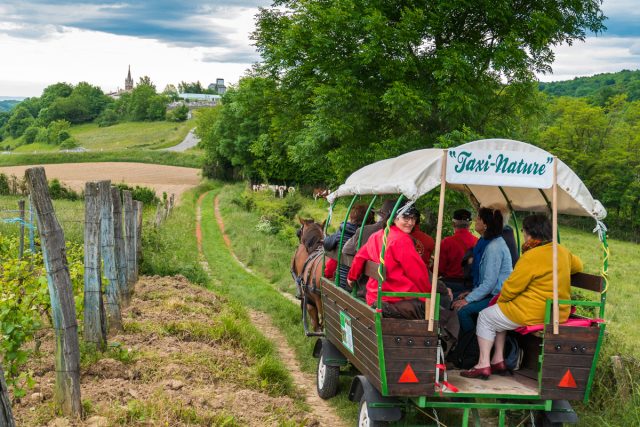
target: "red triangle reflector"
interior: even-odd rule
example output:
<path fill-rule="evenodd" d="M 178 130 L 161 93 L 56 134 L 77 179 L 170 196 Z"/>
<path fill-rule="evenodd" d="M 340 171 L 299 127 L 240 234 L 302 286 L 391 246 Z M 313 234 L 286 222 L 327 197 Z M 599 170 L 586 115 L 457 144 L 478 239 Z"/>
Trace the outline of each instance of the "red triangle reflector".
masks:
<path fill-rule="evenodd" d="M 414 372 L 410 364 L 407 364 L 407 365 L 404 371 L 398 381 L 398 383 L 418 383 L 419 381 Z"/>
<path fill-rule="evenodd" d="M 569 369 L 567 369 L 567 370 L 560 382 L 558 383 L 558 387 L 565 388 L 577 388 L 577 385 L 575 380 Z"/>

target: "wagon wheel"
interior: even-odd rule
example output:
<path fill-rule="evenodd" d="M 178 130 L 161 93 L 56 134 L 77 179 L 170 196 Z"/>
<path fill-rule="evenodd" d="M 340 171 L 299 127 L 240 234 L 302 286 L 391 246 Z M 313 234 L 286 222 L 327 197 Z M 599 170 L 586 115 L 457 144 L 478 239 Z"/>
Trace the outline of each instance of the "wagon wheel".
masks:
<path fill-rule="evenodd" d="M 537 415 L 536 419 L 535 426 L 540 427 L 561 427 L 565 426 L 565 423 L 561 422 L 553 422 L 549 420 L 546 416 L 545 411 L 536 411 Z"/>
<path fill-rule="evenodd" d="M 321 352 L 318 362 L 317 375 L 317 394 L 323 399 L 328 399 L 333 397 L 337 394 L 339 375 L 339 366 L 329 366 L 324 363 L 324 356 Z"/>
<path fill-rule="evenodd" d="M 371 419 L 369 415 L 367 402 L 364 394 L 361 399 L 360 404 L 358 423 L 358 427 L 383 427 L 388 425 L 388 423 L 381 421 Z"/>

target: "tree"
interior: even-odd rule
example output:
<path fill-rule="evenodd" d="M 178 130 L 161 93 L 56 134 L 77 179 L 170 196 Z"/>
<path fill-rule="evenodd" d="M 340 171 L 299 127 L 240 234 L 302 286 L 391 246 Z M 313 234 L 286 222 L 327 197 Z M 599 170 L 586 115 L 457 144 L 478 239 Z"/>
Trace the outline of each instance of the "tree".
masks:
<path fill-rule="evenodd" d="M 181 104 L 175 108 L 167 113 L 167 120 L 170 121 L 179 122 L 186 121 L 189 113 L 189 108 L 185 104 Z"/>
<path fill-rule="evenodd" d="M 164 120 L 166 116 L 166 108 L 169 101 L 165 96 L 161 95 L 155 95 L 149 99 L 149 103 L 147 109 L 146 119 L 153 121 L 160 120 Z"/>
<path fill-rule="evenodd" d="M 58 120 L 51 122 L 47 128 L 47 139 L 49 144 L 59 145 L 71 138 L 70 129 L 70 122 L 63 120 Z"/>
<path fill-rule="evenodd" d="M 21 104 L 14 109 L 13 113 L 9 119 L 6 124 L 6 130 L 12 137 L 17 138 L 21 136 L 27 128 L 31 126 L 34 122 L 34 118 L 27 109 Z"/>
<path fill-rule="evenodd" d="M 273 120 L 291 161 L 308 177 L 317 169 L 317 158 L 328 158 L 328 166 L 339 182 L 354 169 L 373 160 L 434 144 L 438 137 L 465 128 L 486 136 L 504 134 L 512 128 L 514 115 L 530 106 L 527 100 L 535 91 L 535 72 L 550 72 L 554 45 L 583 40 L 587 31 L 599 32 L 604 29 L 599 0 L 580 0 L 568 3 L 549 0 L 526 2 L 513 0 L 497 5 L 492 2 L 471 2 L 460 0 L 363 2 L 352 0 L 313 2 L 298 0 L 281 0 L 272 7 L 261 10 L 253 38 L 264 60 L 260 67 L 261 75 L 272 80 L 282 98 Z M 261 138 L 269 138 L 269 133 L 260 133 Z M 247 145 L 238 137 L 239 146 Z"/>
<path fill-rule="evenodd" d="M 178 88 L 181 93 L 194 93 L 198 94 L 205 93 L 205 90 L 199 81 L 195 82 L 192 82 L 188 83 L 183 81 L 179 83 Z"/>
<path fill-rule="evenodd" d="M 140 121 L 147 120 L 148 116 L 148 111 L 152 97 L 156 96 L 155 87 L 148 79 L 146 76 L 141 78 L 139 84 L 132 90 L 130 100 L 129 98 L 128 112 L 130 119 L 136 121 Z"/>

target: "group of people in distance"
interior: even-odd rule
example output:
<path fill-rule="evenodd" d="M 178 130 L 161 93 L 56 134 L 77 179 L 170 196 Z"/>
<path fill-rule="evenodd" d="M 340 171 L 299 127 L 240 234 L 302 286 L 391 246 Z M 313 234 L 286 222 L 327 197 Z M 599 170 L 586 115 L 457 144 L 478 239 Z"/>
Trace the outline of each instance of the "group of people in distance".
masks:
<path fill-rule="evenodd" d="M 447 321 L 447 329 L 458 336 L 475 330 L 479 348 L 479 359 L 475 366 L 460 373 L 463 377 L 488 379 L 491 374 L 503 375 L 509 372 L 503 357 L 506 332 L 522 326 L 544 323 L 546 301 L 553 297 L 552 227 L 548 218 L 541 214 L 528 215 L 522 222 L 523 242 L 520 256 L 513 233 L 500 210 L 482 207 L 473 221 L 471 212 L 465 209 L 456 210 L 453 215 L 454 234 L 442 240 L 440 249 L 438 291 L 441 295 L 441 326 Z M 342 257 L 353 257 L 351 266 L 339 265 L 339 286 L 349 290 L 358 285 L 359 294 L 371 306 L 376 306 L 378 283 L 375 278 L 362 278 L 367 260 L 379 263 L 383 242 L 386 241 L 384 257 L 385 277 L 382 287 L 383 292 L 431 292 L 431 258 L 435 248 L 433 239 L 419 229 L 420 212 L 409 202 L 398 209 L 386 236 L 384 229 L 397 201 L 388 199 L 376 212 L 377 222 L 365 217 L 367 206 L 357 205 L 352 209 L 349 220 L 341 225 L 337 232 L 325 238 L 324 244 L 327 251 L 339 248 L 341 232 L 344 227 Z M 409 319 L 425 319 L 425 299 L 382 296 L 382 316 Z M 558 244 L 558 299 L 570 299 L 570 276 L 582 270 L 582 261 L 562 246 Z M 565 322 L 569 316 L 569 306 L 560 306 L 560 322 Z M 327 263 L 325 277 L 334 277 L 336 264 Z M 479 238 L 469 231 L 472 221 Z M 359 237 L 362 245 L 357 251 Z M 360 238 L 360 226 L 364 230 Z"/>

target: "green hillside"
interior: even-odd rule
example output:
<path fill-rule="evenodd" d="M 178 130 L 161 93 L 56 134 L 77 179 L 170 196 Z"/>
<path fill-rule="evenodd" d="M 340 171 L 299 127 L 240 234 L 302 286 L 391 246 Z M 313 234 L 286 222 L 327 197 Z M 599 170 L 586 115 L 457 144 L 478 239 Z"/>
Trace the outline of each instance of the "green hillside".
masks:
<path fill-rule="evenodd" d="M 545 83 L 540 83 L 539 88 L 542 92 L 557 97 L 562 96 L 591 98 L 596 104 L 603 105 L 611 97 L 618 94 L 626 93 L 629 101 L 640 100 L 640 70 L 631 71 L 629 70 L 623 70 L 619 72 L 598 74 L 590 77 L 573 78 L 574 80 Z"/>
<path fill-rule="evenodd" d="M 195 120 L 190 120 L 183 122 L 176 122 L 161 121 L 153 122 L 125 122 L 107 127 L 100 127 L 94 123 L 90 123 L 71 126 L 69 132 L 79 146 L 92 151 L 108 151 L 130 149 L 157 149 L 169 147 L 179 144 L 195 125 Z M 59 145 L 42 143 L 23 144 L 23 137 L 15 138 L 8 137 L 0 144 L 1 148 L 9 148 L 16 153 L 24 153 L 58 151 L 64 148 Z"/>
<path fill-rule="evenodd" d="M 0 112 L 7 112 L 13 109 L 17 104 L 21 102 L 22 101 L 16 100 L 0 100 Z"/>
<path fill-rule="evenodd" d="M 194 119 L 183 122 L 170 122 L 166 121 L 150 122 L 125 122 L 107 127 L 99 127 L 95 122 L 71 127 L 71 134 L 80 146 L 92 150 L 114 150 L 136 148 L 146 148 L 153 149 L 170 147 L 179 144 L 195 125 Z"/>

